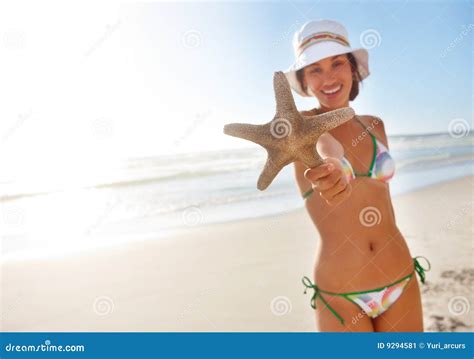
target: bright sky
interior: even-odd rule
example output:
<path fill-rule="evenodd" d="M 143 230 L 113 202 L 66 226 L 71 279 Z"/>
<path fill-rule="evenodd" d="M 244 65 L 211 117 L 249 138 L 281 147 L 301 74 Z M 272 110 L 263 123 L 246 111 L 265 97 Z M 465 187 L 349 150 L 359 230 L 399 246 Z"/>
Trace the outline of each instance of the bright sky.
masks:
<path fill-rule="evenodd" d="M 347 27 L 352 45 L 360 48 L 360 35 L 368 29 L 376 34 L 375 47 L 368 50 L 371 74 L 362 87 L 358 98 L 350 104 L 359 114 L 373 114 L 383 118 L 388 135 L 447 131 L 450 119 L 462 118 L 472 124 L 473 82 L 473 3 L 466 0 L 437 2 L 393 1 L 363 1 L 261 2 L 204 3 L 198 2 L 166 3 L 127 3 L 120 5 L 103 2 L 1 2 L 0 9 L 0 93 L 2 99 L 0 129 L 0 163 L 15 166 L 28 163 L 42 164 L 45 159 L 54 164 L 85 161 L 89 158 L 119 158 L 248 146 L 247 142 L 222 135 L 223 124 L 234 122 L 266 123 L 274 116 L 273 71 L 286 70 L 293 61 L 291 39 L 294 32 L 309 19 L 327 18 L 340 21 Z M 295 94 L 298 108 L 302 110 L 317 106 L 316 99 L 303 99 Z"/>

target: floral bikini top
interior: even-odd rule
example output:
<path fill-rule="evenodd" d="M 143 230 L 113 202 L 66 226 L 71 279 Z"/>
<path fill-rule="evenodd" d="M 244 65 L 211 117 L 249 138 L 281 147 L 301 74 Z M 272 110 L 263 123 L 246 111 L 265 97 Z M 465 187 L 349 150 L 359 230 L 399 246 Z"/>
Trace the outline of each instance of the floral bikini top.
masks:
<path fill-rule="evenodd" d="M 357 177 L 367 177 L 382 181 L 387 182 L 393 177 L 395 170 L 395 163 L 388 150 L 365 126 L 356 116 L 356 118 L 370 135 L 371 136 L 374 148 L 373 155 L 369 171 L 366 173 L 356 173 L 353 168 L 350 162 L 343 156 L 341 160 L 345 175 L 349 182 Z M 303 198 L 305 199 L 313 193 L 313 188 L 303 194 Z"/>
<path fill-rule="evenodd" d="M 356 116 L 356 118 L 370 135 L 372 139 L 374 150 L 371 164 L 368 173 L 356 173 L 353 169 L 349 161 L 344 156 L 341 160 L 344 170 L 344 171 L 350 180 L 355 179 L 355 177 L 370 177 L 387 183 L 393 177 L 395 170 L 395 163 L 388 150 L 364 125 Z"/>

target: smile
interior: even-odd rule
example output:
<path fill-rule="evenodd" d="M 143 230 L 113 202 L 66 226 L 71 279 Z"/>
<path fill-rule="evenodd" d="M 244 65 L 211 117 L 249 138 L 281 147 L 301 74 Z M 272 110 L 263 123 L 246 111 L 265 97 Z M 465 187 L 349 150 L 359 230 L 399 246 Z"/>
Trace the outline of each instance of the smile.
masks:
<path fill-rule="evenodd" d="M 326 95 L 333 95 L 339 92 L 342 87 L 342 85 L 339 85 L 339 86 L 331 90 L 322 90 L 321 92 L 325 94 Z"/>

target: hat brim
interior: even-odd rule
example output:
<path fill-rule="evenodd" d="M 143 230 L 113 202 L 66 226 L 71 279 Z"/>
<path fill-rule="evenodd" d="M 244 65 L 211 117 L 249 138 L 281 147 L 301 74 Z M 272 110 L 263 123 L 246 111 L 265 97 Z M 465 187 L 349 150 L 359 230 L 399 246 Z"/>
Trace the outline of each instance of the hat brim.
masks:
<path fill-rule="evenodd" d="M 358 48 L 354 49 L 335 42 L 328 42 L 320 43 L 316 46 L 312 46 L 305 50 L 299 57 L 297 61 L 284 72 L 292 89 L 300 95 L 304 97 L 312 97 L 312 96 L 303 91 L 296 76 L 296 71 L 321 60 L 325 58 L 348 53 L 352 53 L 356 59 L 358 65 L 358 69 L 362 80 L 368 77 L 370 73 L 368 65 L 368 51 L 364 48 Z"/>

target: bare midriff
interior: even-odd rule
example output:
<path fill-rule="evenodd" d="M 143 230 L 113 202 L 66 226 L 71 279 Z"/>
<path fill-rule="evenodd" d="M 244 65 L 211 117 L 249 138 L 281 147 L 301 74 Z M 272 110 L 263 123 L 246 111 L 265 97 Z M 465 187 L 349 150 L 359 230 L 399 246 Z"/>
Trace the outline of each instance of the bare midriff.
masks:
<path fill-rule="evenodd" d="M 391 207 L 388 189 L 386 184 L 371 178 L 357 178 L 351 183 L 353 187 L 350 199 L 334 207 L 327 205 L 325 201 L 315 193 L 306 203 L 307 210 L 320 235 L 320 240 L 317 247 L 314 274 L 314 281 L 323 289 L 335 292 L 346 292 L 366 290 L 381 287 L 407 275 L 413 271 L 412 259 L 404 238 L 396 226 Z"/>
<path fill-rule="evenodd" d="M 370 177 L 357 177 L 351 182 L 352 190 L 350 196 L 344 202 L 331 207 L 319 194 L 316 190 L 305 202 L 305 206 L 311 218 L 319 233 L 320 240 L 317 245 L 314 271 L 314 280 L 320 288 L 328 291 L 341 293 L 368 290 L 385 286 L 413 272 L 413 261 L 405 240 L 397 227 L 393 210 L 388 183 Z M 362 168 L 363 163 L 369 164 L 371 153 L 370 138 L 367 143 L 360 146 L 363 150 L 364 156 L 359 153 L 357 157 L 348 155 L 351 163 L 356 163 L 358 168 Z M 297 180 L 303 193 L 311 188 L 311 184 L 303 177 L 304 169 L 297 176 Z M 335 137 L 342 143 L 350 143 L 351 139 L 335 133 Z"/>

